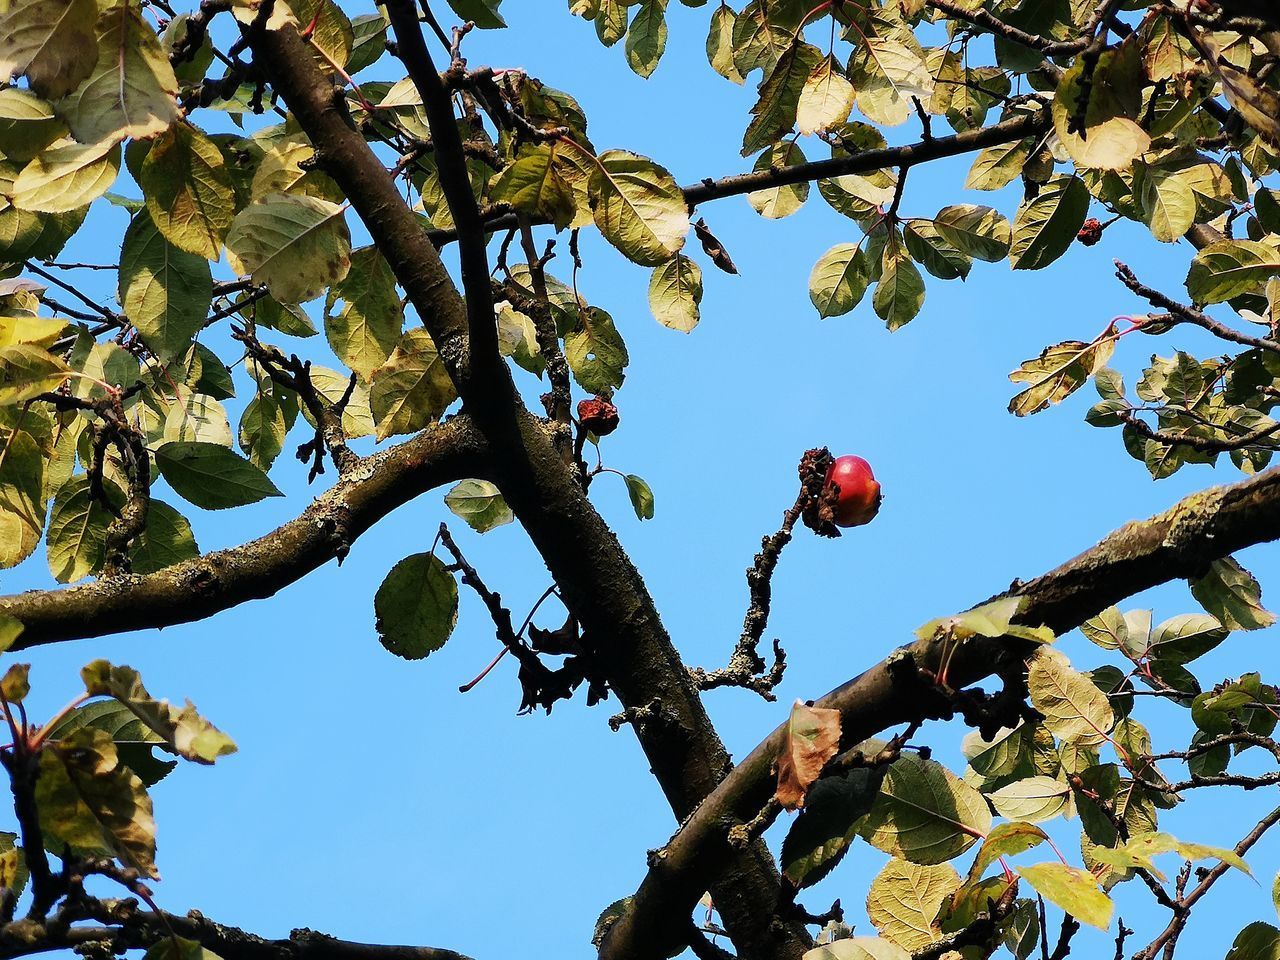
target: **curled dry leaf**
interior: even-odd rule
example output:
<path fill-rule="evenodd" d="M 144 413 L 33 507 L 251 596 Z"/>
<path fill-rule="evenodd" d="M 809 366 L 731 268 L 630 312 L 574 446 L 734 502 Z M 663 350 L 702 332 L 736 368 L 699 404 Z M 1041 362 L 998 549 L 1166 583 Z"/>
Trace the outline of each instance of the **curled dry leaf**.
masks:
<path fill-rule="evenodd" d="M 816 781 L 823 767 L 838 751 L 841 729 L 839 710 L 813 707 L 796 700 L 789 719 L 785 743 L 776 763 L 777 779 L 776 799 L 787 809 L 797 809 L 803 806 L 808 788 Z"/>

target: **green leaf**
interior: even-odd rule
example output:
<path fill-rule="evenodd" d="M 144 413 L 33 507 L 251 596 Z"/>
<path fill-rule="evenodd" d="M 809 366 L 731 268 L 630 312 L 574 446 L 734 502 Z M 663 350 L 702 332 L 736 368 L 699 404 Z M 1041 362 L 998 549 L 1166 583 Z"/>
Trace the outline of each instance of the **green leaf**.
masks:
<path fill-rule="evenodd" d="M 1110 170 L 1125 170 L 1151 146 L 1151 136 L 1135 121 L 1141 116 L 1142 102 L 1141 91 L 1145 83 L 1138 45 L 1136 39 L 1103 52 L 1088 64 L 1081 56 L 1063 73 L 1057 84 L 1051 111 L 1058 138 L 1079 167 Z"/>
<path fill-rule="evenodd" d="M 473 529 L 482 534 L 513 521 L 514 515 L 496 486 L 488 481 L 475 479 L 468 479 L 460 482 L 445 496 L 444 502 L 453 513 L 467 522 Z"/>
<path fill-rule="evenodd" d="M 783 873 L 798 890 L 808 887 L 824 878 L 844 856 L 856 835 L 861 818 L 869 812 L 879 790 L 883 774 L 882 768 L 857 768 L 847 773 L 821 779 L 811 787 L 806 797 L 806 804 L 793 823 L 782 844 L 780 862 Z"/>
<path fill-rule="evenodd" d="M 202 508 L 216 510 L 245 505 L 270 497 L 283 495 L 261 470 L 226 447 L 212 443 L 196 441 L 166 442 L 155 451 L 155 460 L 161 474 L 174 490 L 187 501 Z"/>
<path fill-rule="evenodd" d="M 181 710 L 162 700 L 155 700 L 145 689 L 137 672 L 128 666 L 116 666 L 101 658 L 85 666 L 80 673 L 90 697 L 105 696 L 115 699 L 137 717 L 139 721 L 159 737 L 174 752 L 185 759 L 210 765 L 220 757 L 235 752 L 237 748 L 232 740 L 199 714 L 189 700 Z"/>
<path fill-rule="evenodd" d="M 511 358 L 523 369 L 541 378 L 546 365 L 538 344 L 536 327 L 532 319 L 506 302 L 497 304 L 499 349 L 502 356 Z"/>
<path fill-rule="evenodd" d="M 857 92 L 857 107 L 873 123 L 894 126 L 905 122 L 912 112 L 912 97 L 926 103 L 931 99 L 934 87 L 933 77 L 918 51 L 900 41 L 876 36 L 863 37 L 850 62 L 850 75 Z"/>
<path fill-rule="evenodd" d="M 917 316 L 924 303 L 925 291 L 923 278 L 901 242 L 896 240 L 885 247 L 882 259 L 880 276 L 873 294 L 873 307 L 877 315 L 884 320 L 890 331 L 897 330 Z"/>
<path fill-rule="evenodd" d="M 780 219 L 790 215 L 801 207 L 809 195 L 809 181 L 750 192 L 747 199 L 754 210 L 766 219 Z M 776 144 L 759 156 L 752 167 L 755 172 L 796 166 L 807 162 L 804 153 L 795 141 L 787 140 Z"/>
<path fill-rule="evenodd" d="M 465 21 L 474 22 L 479 29 L 493 29 L 506 27 L 506 23 L 499 11 L 502 0 L 448 0 L 449 5 L 457 15 Z"/>
<path fill-rule="evenodd" d="M 946 862 L 962 853 L 990 830 L 991 818 L 986 802 L 978 792 L 937 763 L 912 754 L 905 754 L 886 770 L 882 788 L 860 829 L 862 837 L 882 852 L 924 865 Z"/>
<path fill-rule="evenodd" d="M 655 506 L 653 493 L 647 482 L 637 475 L 629 474 L 624 477 L 629 497 L 638 520 L 653 519 Z"/>
<path fill-rule="evenodd" d="M 10 200 L 19 209 L 47 213 L 58 213 L 78 210 L 104 194 L 114 182 L 118 174 L 121 154 L 118 143 L 104 141 L 97 143 L 83 144 L 73 143 L 47 150 L 30 161 L 14 180 Z"/>
<path fill-rule="evenodd" d="M 1019 369 L 1009 374 L 1010 381 L 1029 385 L 1009 402 L 1009 411 L 1017 416 L 1029 416 L 1061 401 L 1084 385 L 1095 372 L 1104 367 L 1114 350 L 1114 340 L 1104 339 L 1090 343 L 1068 341 L 1047 347 L 1037 358 L 1023 361 Z"/>
<path fill-rule="evenodd" d="M 1084 182 L 1077 177 L 1059 176 L 1049 181 L 1036 196 L 1019 207 L 1012 229 L 1012 240 L 1009 256 L 1014 269 L 1041 269 L 1059 258 L 1070 247 L 1087 215 L 1090 197 Z"/>
<path fill-rule="evenodd" d="M 254 170 L 249 192 L 254 202 L 263 202 L 275 194 L 286 194 L 292 196 L 306 196 L 339 203 L 343 198 L 340 190 L 330 177 L 317 168 L 314 147 L 299 133 L 274 142 L 266 151 Z M 421 103 L 410 78 L 402 82 L 420 109 Z M 383 102 L 384 106 L 393 101 L 394 86 Z"/>
<path fill-rule="evenodd" d="M 845 122 L 849 118 L 856 96 L 854 88 L 841 69 L 832 55 L 827 55 L 804 82 L 797 105 L 796 126 L 801 134 L 808 135 L 827 130 Z"/>
<path fill-rule="evenodd" d="M 352 19 L 351 23 L 353 32 L 352 47 L 346 66 L 349 75 L 353 75 L 377 62 L 385 52 L 385 46 L 388 25 L 385 16 L 379 12 L 374 14 L 363 14 Z"/>
<path fill-rule="evenodd" d="M 16 845 L 17 833 L 0 832 L 0 886 L 11 891 L 15 897 L 21 896 L 29 879 L 29 873 L 22 848 Z"/>
<path fill-rule="evenodd" d="M 16 344 L 0 348 L 0 407 L 15 406 L 26 402 L 41 394 L 55 390 L 67 379 L 72 372 L 61 359 L 38 347 L 28 344 Z"/>
<path fill-rule="evenodd" d="M 625 51 L 627 62 L 635 73 L 644 78 L 650 77 L 656 68 L 665 50 L 668 32 L 665 16 L 666 0 L 642 0 L 636 13 L 632 19 L 626 36 Z"/>
<path fill-rule="evenodd" d="M 1012 143 L 994 146 L 982 150 L 975 158 L 966 179 L 965 188 L 986 191 L 998 190 L 1012 182 L 1020 176 L 1030 157 L 1030 146 L 1028 141 L 1016 141 Z"/>
<path fill-rule="evenodd" d="M 1078 920 L 1105 931 L 1109 928 L 1114 903 L 1099 886 L 1097 880 L 1089 871 L 1059 863 L 1046 863 L 1025 867 L 1018 867 L 1017 872 L 1042 896 Z"/>
<path fill-rule="evenodd" d="M 1008 256 L 1011 242 L 1011 229 L 1007 220 L 993 208 L 969 204 L 959 204 L 945 207 L 935 217 L 934 224 L 941 235 L 958 250 L 969 256 L 994 263 Z"/>
<path fill-rule="evenodd" d="M 186 123 L 176 123 L 153 141 L 142 163 L 139 180 L 152 221 L 169 242 L 181 250 L 212 260 L 218 259 L 223 243 L 235 215 L 235 193 L 223 154 L 213 142 L 199 130 Z"/>
<path fill-rule="evenodd" d="M 221 960 L 219 955 L 201 945 L 200 943 L 174 935 L 170 935 L 158 941 L 146 950 L 143 960 Z"/>
<path fill-rule="evenodd" d="M 648 298 L 651 311 L 660 324 L 670 329 L 688 333 L 698 324 L 700 316 L 699 305 L 703 297 L 702 273 L 698 264 L 678 254 L 668 262 L 654 269 L 649 283 Z"/>
<path fill-rule="evenodd" d="M 1152 656 L 1160 660 L 1180 664 L 1189 663 L 1216 647 L 1227 637 L 1229 630 L 1214 617 L 1201 614 L 1185 614 L 1165 620 L 1152 634 Z"/>
<path fill-rule="evenodd" d="M 390 652 L 405 659 L 421 659 L 444 646 L 456 625 L 458 609 L 457 584 L 441 560 L 429 553 L 418 553 L 405 558 L 395 565 L 384 580 L 375 596 L 376 627 L 382 644 Z"/>
<path fill-rule="evenodd" d="M 152 496 L 148 506 L 147 523 L 141 535 L 135 539 L 130 548 L 130 564 L 132 573 L 141 574 L 153 573 L 170 566 L 199 556 L 199 549 L 188 521 L 176 509 Z"/>
<path fill-rule="evenodd" d="M 1177 241 L 1191 228 L 1196 218 L 1196 195 L 1190 184 L 1179 171 L 1165 169 L 1159 166 L 1149 166 L 1139 165 L 1135 170 L 1135 181 L 1140 184 L 1137 196 L 1144 218 L 1150 227 L 1153 236 L 1161 242 L 1170 243 Z"/>
<path fill-rule="evenodd" d="M 721 5 L 712 13 L 706 45 L 707 58 L 713 69 L 722 76 L 735 83 L 742 84 L 744 79 L 734 63 L 734 45 L 733 38 L 736 16 L 733 10 L 726 5 Z"/>
<path fill-rule="evenodd" d="M 1255 921 L 1244 927 L 1236 937 L 1226 956 L 1226 960 L 1280 960 L 1280 930 L 1270 924 L 1260 921 Z"/>
<path fill-rule="evenodd" d="M 46 539 L 49 568 L 55 579 L 63 583 L 73 582 L 100 570 L 105 560 L 105 540 L 107 528 L 114 517 L 90 492 L 88 476 L 81 474 L 71 478 L 60 486 L 55 494 Z M 120 495 L 116 488 L 113 494 Z"/>
<path fill-rule="evenodd" d="M 258 393 L 249 403 L 242 414 L 238 430 L 239 444 L 251 463 L 266 472 L 283 449 L 288 426 L 284 411 L 279 401 L 273 395 Z"/>
<path fill-rule="evenodd" d="M 159 747 L 169 753 L 162 738 L 139 720 L 129 709 L 114 699 L 90 702 L 69 712 L 49 731 L 48 740 L 52 742 L 63 740 L 76 730 L 86 727 L 105 731 L 115 743 L 121 763 L 133 770 L 147 787 L 163 779 L 177 764 L 177 760 L 164 761 L 154 757 L 153 748 Z"/>
<path fill-rule="evenodd" d="M 1213 61 L 1213 67 L 1221 78 L 1223 91 L 1230 105 L 1236 109 L 1250 126 L 1271 146 L 1280 146 L 1280 95 L 1269 86 L 1261 84 L 1248 72 L 1238 69 L 1220 57 Z"/>
<path fill-rule="evenodd" d="M 27 430 L 11 430 L 2 450 L 3 459 L 0 463 L 0 568 L 12 567 L 33 553 L 43 533 L 46 510 L 45 472 L 45 454 L 36 439 Z"/>
<path fill-rule="evenodd" d="M 0 11 L 0 35 L 6 39 L 0 47 L 0 76 L 7 80 L 12 76 L 25 75 L 36 92 L 45 98 L 56 99 L 70 93 L 93 72 L 98 56 L 98 46 L 95 35 L 98 8 L 94 0 L 13 0 Z"/>
<path fill-rule="evenodd" d="M 629 361 L 627 349 L 609 314 L 597 307 L 590 307 L 579 312 L 580 327 L 565 335 L 565 355 L 575 380 L 588 393 L 598 394 L 620 387 L 625 377 L 625 368 Z"/>
<path fill-rule="evenodd" d="M 1106 864 L 1126 868 L 1142 868 L 1148 870 L 1159 880 L 1164 881 L 1164 875 L 1155 866 L 1153 858 L 1162 854 L 1176 853 L 1189 863 L 1207 859 L 1217 859 L 1251 876 L 1251 872 L 1246 862 L 1232 850 L 1199 844 L 1183 842 L 1166 833 L 1154 832 L 1144 832 L 1131 837 L 1116 849 L 1095 851 L 1095 856 Z"/>
<path fill-rule="evenodd" d="M 151 802 L 139 777 L 119 763 L 118 751 L 108 734 L 98 729 L 80 729 L 56 744 L 49 744 L 39 753 L 39 773 L 35 789 L 36 804 L 46 841 L 58 848 L 64 846 L 81 855 L 116 857 L 148 878 L 159 877 L 155 867 L 155 825 Z"/>
<path fill-rule="evenodd" d="M 175 98 L 179 83 L 155 32 L 135 7 L 127 3 L 119 3 L 103 9 L 96 24 L 98 54 L 95 72 L 72 94 L 60 103 L 60 109 L 74 137 L 85 144 L 107 139 L 146 138 L 162 132 L 181 115 Z"/>
<path fill-rule="evenodd" d="M 1015 821 L 1001 824 L 993 828 L 983 842 L 968 874 L 968 882 L 975 882 L 981 877 L 986 868 L 1001 858 L 1015 855 L 1031 849 L 1048 840 L 1047 834 L 1040 828 L 1030 823 Z"/>
<path fill-rule="evenodd" d="M 1195 302 L 1201 304 L 1221 303 L 1247 293 L 1256 292 L 1269 278 L 1280 274 L 1280 251 L 1270 245 L 1255 240 L 1220 240 L 1199 251 L 1192 260 L 1186 280 L 1187 290 Z"/>
<path fill-rule="evenodd" d="M 625 35 L 628 25 L 627 21 L 626 0 L 599 0 L 599 10 L 595 18 L 595 25 L 597 36 L 606 47 L 612 46 Z"/>
<path fill-rule="evenodd" d="M 1255 578 L 1231 556 L 1211 563 L 1206 574 L 1190 582 L 1191 591 L 1196 600 L 1228 630 L 1250 630 L 1266 628 L 1276 622 L 1276 616 L 1262 607 L 1260 586 Z"/>
<path fill-rule="evenodd" d="M 282 194 L 271 194 L 243 209 L 236 217 L 226 238 L 228 261 L 237 274 L 251 276 L 255 283 L 265 284 L 274 298 L 284 304 L 301 303 L 319 296 L 325 287 L 346 277 L 350 267 L 350 238 L 343 216 L 343 206 L 313 197 Z"/>
<path fill-rule="evenodd" d="M 879 938 L 859 937 L 848 937 L 810 950 L 804 954 L 802 960 L 910 960 L 911 954 L 893 942 Z"/>
<path fill-rule="evenodd" d="M 967 277 L 972 265 L 971 258 L 954 247 L 931 220 L 910 220 L 903 225 L 903 237 L 908 253 L 932 275 L 945 280 Z"/>
<path fill-rule="evenodd" d="M 146 210 L 136 214 L 126 231 L 120 255 L 120 298 L 126 317 L 138 330 L 147 346 L 163 362 L 187 354 L 193 337 L 202 328 L 212 297 L 213 288 L 209 263 L 201 256 L 186 252 L 172 245 L 157 228 Z"/>
<path fill-rule="evenodd" d="M 988 794 L 988 798 L 999 814 L 1012 820 L 1025 820 L 1033 823 L 1046 821 L 1055 818 L 1066 810 L 1070 797 L 1069 787 L 1065 782 L 1046 776 L 1034 776 L 1012 782 Z"/>
<path fill-rule="evenodd" d="M 907 950 L 916 951 L 943 938 L 942 929 L 939 919 L 943 906 L 963 884 L 953 867 L 945 864 L 920 865 L 892 858 L 870 884 L 866 905 L 869 919 L 883 937 Z"/>
<path fill-rule="evenodd" d="M 534 145 L 523 150 L 518 158 L 508 165 L 495 177 L 490 186 L 491 202 L 510 204 L 514 209 L 551 222 L 560 230 L 571 225 L 577 212 L 574 189 L 557 163 L 557 155 L 572 151 L 555 142 L 550 145 Z"/>
<path fill-rule="evenodd" d="M 348 440 L 373 435 L 375 428 L 370 399 L 371 389 L 358 379 L 350 393 L 349 401 L 342 414 L 342 428 Z M 349 391 L 351 379 L 349 375 L 312 363 L 310 375 L 313 385 L 324 401 L 333 406 Z M 315 426 L 310 410 L 304 404 L 300 411 L 310 426 Z M 417 333 L 424 334 L 424 330 L 419 329 Z"/>
<path fill-rule="evenodd" d="M 817 48 L 797 40 L 789 45 L 758 87 L 758 101 L 751 109 L 752 119 L 744 135 L 741 154 L 747 156 L 776 142 L 792 130 L 796 123 L 799 102 L 805 83 L 820 63 L 821 55 Z"/>
<path fill-rule="evenodd" d="M 456 396 L 454 386 L 432 339 L 424 328 L 412 328 L 404 334 L 385 364 L 374 371 L 369 392 L 369 401 L 377 428 L 377 438 L 381 440 L 393 435 L 416 432 L 436 421 Z"/>
<path fill-rule="evenodd" d="M 0 652 L 8 650 L 21 635 L 24 629 L 23 624 L 15 618 L 0 614 Z"/>
<path fill-rule="evenodd" d="M 327 339 L 337 357 L 367 382 L 375 370 L 386 362 L 400 340 L 404 317 L 394 275 L 386 261 L 373 246 L 355 250 L 351 257 L 351 269 L 345 278 L 331 286 L 326 297 L 325 312 L 325 330 Z M 335 313 L 333 308 L 340 303 L 341 307 Z"/>
<path fill-rule="evenodd" d="M 1128 632 L 1125 619 L 1117 607 L 1112 606 L 1081 624 L 1081 632 L 1090 640 L 1104 649 L 1112 650 L 1128 646 Z"/>
<path fill-rule="evenodd" d="M 11 161 L 25 163 L 66 134 L 67 128 L 55 112 L 51 104 L 33 95 L 30 91 L 10 87 L 0 91 L 0 154 Z"/>
<path fill-rule="evenodd" d="M 631 260 L 645 266 L 656 266 L 669 260 L 683 247 L 689 228 L 688 210 L 680 187 L 666 170 L 646 158 L 622 150 L 612 150 L 600 155 L 592 167 L 588 187 L 595 223 L 606 239 Z"/>
<path fill-rule="evenodd" d="M 861 301 L 870 282 L 870 273 L 865 256 L 858 245 L 845 243 L 834 246 L 819 258 L 810 275 L 809 282 L 810 298 L 822 318 L 847 314 Z"/>
<path fill-rule="evenodd" d="M 1092 746 L 1105 742 L 1114 722 L 1114 716 L 1106 696 L 1084 675 L 1072 669 L 1061 654 L 1042 648 L 1031 661 L 1027 682 L 1031 703 L 1044 716 L 1044 724 L 1056 737 L 1074 744 Z"/>

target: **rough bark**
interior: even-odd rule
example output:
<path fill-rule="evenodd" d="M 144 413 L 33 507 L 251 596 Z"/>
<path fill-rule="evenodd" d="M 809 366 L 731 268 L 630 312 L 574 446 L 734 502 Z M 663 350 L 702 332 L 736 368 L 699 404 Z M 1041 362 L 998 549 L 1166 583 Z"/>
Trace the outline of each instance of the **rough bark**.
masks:
<path fill-rule="evenodd" d="M 466 355 L 467 310 L 426 233 L 397 192 L 393 180 L 351 124 L 341 93 L 322 75 L 295 28 L 252 32 L 250 41 L 278 91 L 312 141 L 323 168 L 338 182 L 390 265 L 445 360 L 468 412 L 492 449 L 493 479 L 541 554 L 596 655 L 600 671 L 625 707 L 661 702 L 665 721 L 635 726 L 653 772 L 678 819 L 686 817 L 731 769 L 730 761 L 639 574 L 565 462 L 560 444 L 569 439 L 560 427 L 538 420 L 518 402 L 504 364 L 490 377 L 488 364 Z M 759 842 L 730 858 L 723 875 L 712 887 L 728 931 L 744 957 L 797 958 L 811 942 L 802 924 L 774 922 L 780 892 L 779 875 L 765 844 Z M 682 926 L 672 945 L 683 942 Z"/>
<path fill-rule="evenodd" d="M 256 540 L 177 564 L 152 574 L 110 577 L 60 590 L 29 592 L 0 598 L 0 614 L 18 619 L 25 626 L 13 649 L 201 620 L 246 601 L 269 597 L 334 558 L 344 556 L 351 544 L 377 521 L 419 495 L 443 484 L 469 477 L 487 477 L 491 473 L 487 448 L 467 417 L 459 415 L 383 453 L 363 459 L 345 477 L 311 503 L 297 518 Z"/>

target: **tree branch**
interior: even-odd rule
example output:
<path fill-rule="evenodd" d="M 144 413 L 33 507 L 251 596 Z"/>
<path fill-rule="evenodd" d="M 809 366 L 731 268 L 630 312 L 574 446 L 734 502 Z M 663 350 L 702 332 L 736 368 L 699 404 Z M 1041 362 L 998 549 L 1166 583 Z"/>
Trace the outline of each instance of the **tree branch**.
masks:
<path fill-rule="evenodd" d="M 1217 321 L 1200 311 L 1173 300 L 1161 292 L 1142 283 L 1128 266 L 1115 260 L 1116 276 L 1133 292 L 1158 308 L 1168 311 L 1173 321 L 1187 323 L 1201 327 L 1220 339 L 1246 346 L 1280 353 L 1280 342 L 1271 339 L 1254 337 L 1239 332 Z M 1192 241 L 1199 247 L 1203 245 L 1192 236 Z M 1213 241 L 1208 236 L 1202 239 Z"/>
<path fill-rule="evenodd" d="M 1189 920 L 1191 908 L 1206 895 L 1219 878 L 1229 870 L 1231 865 L 1221 861 L 1206 873 L 1198 885 L 1178 900 L 1180 911 L 1172 918 L 1164 931 L 1144 949 L 1134 956 L 1134 960 L 1153 960 L 1157 953 L 1171 943 L 1175 943 Z M 1280 806 L 1265 816 L 1233 849 L 1241 857 L 1273 826 L 1280 821 Z"/>
<path fill-rule="evenodd" d="M 1028 583 L 1016 585 L 1008 594 L 1027 598 L 1020 622 L 1066 632 L 1106 607 L 1140 591 L 1172 579 L 1198 577 L 1212 561 L 1250 545 L 1280 539 L 1280 467 L 1237 483 L 1196 493 L 1155 517 L 1123 526 L 1074 559 Z M 657 956 L 645 946 L 648 931 L 669 916 L 686 916 L 723 864 L 730 849 L 727 832 L 735 824 L 751 820 L 775 789 L 771 769 L 786 736 L 785 723 L 754 749 L 692 815 L 659 854 L 635 896 L 631 909 L 614 924 L 600 954 L 605 959 Z M 916 719 L 923 706 L 917 697 L 902 697 L 900 677 L 908 664 L 936 671 L 942 652 L 936 639 L 914 642 L 815 702 L 816 706 L 841 710 L 844 749 L 895 725 Z M 1017 641 L 973 638 L 954 651 L 948 666 L 949 683 L 956 687 L 968 685 L 1022 660 L 1028 648 Z"/>
<path fill-rule="evenodd" d="M 294 26 L 268 31 L 260 19 L 249 32 L 254 54 L 314 145 L 321 165 L 339 184 L 398 279 L 437 346 L 468 412 L 492 450 L 492 476 L 561 587 L 561 598 L 580 624 L 601 673 L 626 708 L 659 700 L 672 725 L 643 724 L 636 730 L 654 773 L 678 819 L 684 819 L 716 786 L 732 766 L 636 568 L 584 493 L 561 450 L 568 431 L 534 418 L 518 401 L 505 364 L 497 363 L 504 389 L 495 389 L 467 369 L 467 311 L 435 249 L 380 161 L 352 125 L 341 92 L 322 74 Z M 767 957 L 798 958 L 812 941 L 801 924 L 776 920 L 781 887 L 779 873 L 765 845 L 757 843 L 735 857 L 712 889 L 727 927 L 745 960 Z M 673 917 L 670 924 L 650 931 L 655 946 L 683 946 L 684 927 Z"/>
<path fill-rule="evenodd" d="M 447 949 L 428 947 L 370 944 L 341 940 L 307 929 L 296 929 L 285 939 L 266 939 L 240 929 L 216 923 L 193 911 L 185 916 L 167 913 L 138 912 L 125 909 L 127 902 L 122 902 L 119 909 L 96 918 L 105 923 L 118 923 L 122 925 L 60 927 L 52 923 L 33 929 L 28 923 L 20 930 L 0 926 L 0 960 L 97 943 L 112 945 L 127 949 L 143 949 L 175 935 L 197 942 L 226 960 L 469 960 L 465 955 Z"/>
<path fill-rule="evenodd" d="M 257 540 L 171 566 L 153 574 L 101 579 L 81 586 L 0 597 L 0 613 L 20 620 L 25 627 L 13 649 L 22 649 L 54 642 L 197 621 L 249 600 L 269 597 L 335 557 L 341 559 L 355 540 L 381 518 L 427 490 L 462 478 L 490 476 L 488 449 L 465 416 L 458 416 L 386 451 L 360 461 L 343 480 L 312 502 L 300 516 Z"/>
<path fill-rule="evenodd" d="M 426 46 L 413 0 L 388 0 L 386 8 L 396 39 L 397 52 L 422 99 L 429 126 L 443 192 L 458 232 L 460 264 L 468 318 L 470 372 L 492 390 L 505 391 L 508 405 L 514 392 L 500 353 L 490 284 L 485 235 L 472 186 L 463 145 L 449 92 L 436 69 Z"/>
<path fill-rule="evenodd" d="M 906 145 L 869 150 L 818 161 L 728 176 L 718 179 L 707 178 L 681 188 L 690 210 L 702 203 L 770 188 L 875 171 L 891 167 L 907 168 L 934 160 L 1008 143 L 1045 132 L 1050 126 L 1048 110 L 1038 110 L 1012 117 L 990 126 L 943 137 L 931 137 Z M 484 230 L 490 233 L 517 227 L 520 219 L 513 212 L 484 220 Z M 434 246 L 439 247 L 456 239 L 457 231 L 452 229 L 430 230 L 428 235 Z"/>

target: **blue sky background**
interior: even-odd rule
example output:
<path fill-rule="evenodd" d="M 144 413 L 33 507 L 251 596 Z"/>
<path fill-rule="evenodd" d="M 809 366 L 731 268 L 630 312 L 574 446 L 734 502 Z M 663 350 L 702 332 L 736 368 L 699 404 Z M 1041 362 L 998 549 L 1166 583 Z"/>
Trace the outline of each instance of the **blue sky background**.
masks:
<path fill-rule="evenodd" d="M 867 457 L 886 490 L 880 518 L 834 543 L 802 533 L 787 550 L 774 582 L 774 613 L 767 635 L 782 637 L 791 664 L 776 705 L 734 689 L 706 695 L 728 749 L 741 757 L 785 716 L 791 699 L 816 697 L 880 659 L 923 621 L 959 610 L 1066 560 L 1121 523 L 1159 511 L 1193 489 L 1238 478 L 1233 468 L 1191 467 L 1158 484 L 1122 450 L 1119 435 L 1083 423 L 1093 389 L 1027 421 L 1007 415 L 1008 371 L 1054 341 L 1093 338 L 1113 315 L 1143 309 L 1111 276 L 1110 259 L 1123 256 L 1145 280 L 1176 294 L 1192 252 L 1186 245 L 1159 246 L 1143 228 L 1117 224 L 1095 249 L 1076 247 L 1045 272 L 1012 273 L 1006 264 L 977 264 L 968 282 L 930 280 L 923 315 L 891 336 L 865 302 L 850 316 L 820 321 L 806 294 L 811 265 L 831 245 L 857 239 L 859 227 L 833 213 L 816 194 L 796 216 L 764 222 L 740 196 L 699 209 L 739 265 L 739 278 L 706 267 L 702 324 L 688 337 L 658 326 L 646 309 L 647 274 L 584 231 L 582 294 L 612 313 L 631 350 L 619 432 L 605 441 L 606 465 L 645 476 L 656 494 L 656 519 L 636 521 L 619 477 L 601 476 L 591 493 L 642 571 L 688 664 L 722 665 L 739 631 L 746 595 L 743 571 L 794 496 L 798 455 L 815 444 Z M 347 938 L 447 946 L 477 957 L 590 957 L 593 920 L 607 903 L 632 891 L 645 872 L 645 850 L 662 845 L 675 825 L 631 733 L 608 730 L 616 700 L 590 710 L 579 701 L 558 704 L 553 715 L 515 716 L 519 693 L 510 661 L 465 697 L 457 692 L 498 650 L 489 619 L 468 592 L 452 642 L 424 662 L 404 663 L 382 650 L 373 630 L 372 594 L 394 561 L 427 548 L 445 511 L 439 492 L 422 497 L 359 539 L 341 569 L 331 564 L 272 599 L 244 605 L 202 623 L 35 650 L 31 711 L 50 713 L 79 689 L 78 667 L 98 655 L 138 667 L 155 695 L 191 698 L 238 741 L 241 751 L 214 768 L 184 767 L 153 789 L 159 826 L 160 904 L 275 936 L 304 925 Z M 707 67 L 703 48 L 709 11 L 672 4 L 669 50 L 652 80 L 642 81 L 559 3 L 512 0 L 503 6 L 512 30 L 472 34 L 464 46 L 473 64 L 523 68 L 582 101 L 597 148 L 625 147 L 658 159 L 683 183 L 749 169 L 737 150 L 755 90 L 726 83 Z M 1280 835 L 1259 845 L 1249 859 L 1262 883 L 1230 876 L 1199 909 L 1182 941 L 1183 956 L 1221 956 L 1245 921 L 1274 917 L 1268 887 L 1280 859 Z M 311 495 L 290 441 L 272 476 L 289 497 L 215 515 L 186 507 L 203 550 L 239 544 L 296 514 Z M 519 614 L 550 582 L 517 525 L 480 537 L 453 523 L 466 555 Z M 1230 845 L 1270 808 L 1269 798 L 1222 791 L 1192 798 L 1161 824 L 1183 839 Z M 987 196 L 960 191 L 971 157 L 913 171 L 902 212 L 928 216 L 952 201 L 991 202 L 1012 216 L 1018 188 Z M 885 857 L 862 844 L 805 902 L 821 910 L 839 895 L 861 933 L 870 934 L 861 900 Z M 1197 671 L 1208 683 L 1254 669 L 1275 680 L 1275 631 L 1234 635 Z M 1151 352 L 1217 351 L 1197 330 L 1158 339 L 1125 338 L 1114 362 L 1132 384 Z M 126 214 L 98 212 L 64 256 L 88 259 L 115 257 Z M 1141 712 L 1161 750 L 1186 746 L 1190 722 L 1175 710 Z M 1120 891 L 1120 915 L 1146 935 L 1165 924 L 1133 883 Z M 1198 609 L 1180 582 L 1133 600 L 1161 618 Z M 4 593 L 51 585 L 43 551 L 0 579 Z M 1263 546 L 1240 556 L 1265 584 L 1280 583 L 1280 550 Z M 925 737 L 958 769 L 959 727 L 933 727 Z M 1080 670 L 1108 659 L 1076 634 L 1061 643 Z M 1109 949 L 1112 938 L 1086 930 L 1076 940 L 1081 957 Z M 322 361 L 328 347 L 318 338 L 289 346 Z M 361 76 L 397 79 L 386 62 Z M 918 136 L 914 121 L 896 132 L 896 142 Z M 568 279 L 567 249 L 550 269 Z M 540 385 L 518 373 L 530 399 Z M 244 400 L 228 402 L 234 423 Z"/>

